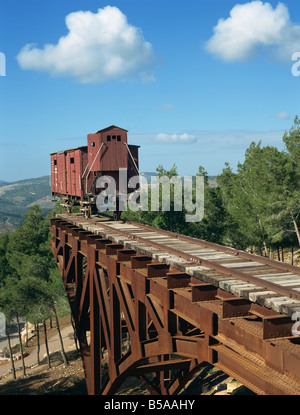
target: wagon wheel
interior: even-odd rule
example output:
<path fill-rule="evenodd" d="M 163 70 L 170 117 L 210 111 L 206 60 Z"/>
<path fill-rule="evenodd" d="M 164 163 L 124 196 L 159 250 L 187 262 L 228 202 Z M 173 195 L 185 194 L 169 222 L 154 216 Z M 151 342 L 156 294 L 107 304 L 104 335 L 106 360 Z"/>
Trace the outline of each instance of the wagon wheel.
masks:
<path fill-rule="evenodd" d="M 116 209 L 113 213 L 113 217 L 115 221 L 120 220 L 121 212 L 119 206 L 120 206 L 119 203 L 119 199 L 117 196 L 116 205 Z"/>
<path fill-rule="evenodd" d="M 121 212 L 119 211 L 114 211 L 113 213 L 113 217 L 115 221 L 116 221 L 120 220 Z"/>
<path fill-rule="evenodd" d="M 89 204 L 85 210 L 85 218 L 90 218 L 91 216 L 91 207 Z"/>
<path fill-rule="evenodd" d="M 67 213 L 72 213 L 72 202 L 69 202 L 67 208 Z"/>

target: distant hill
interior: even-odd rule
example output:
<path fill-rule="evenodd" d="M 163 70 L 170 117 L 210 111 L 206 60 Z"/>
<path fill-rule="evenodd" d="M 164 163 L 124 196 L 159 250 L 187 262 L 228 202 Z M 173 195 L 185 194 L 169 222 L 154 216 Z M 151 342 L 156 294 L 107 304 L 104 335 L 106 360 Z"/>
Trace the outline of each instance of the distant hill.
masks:
<path fill-rule="evenodd" d="M 50 176 L 42 176 L 44 177 L 35 178 L 13 182 L 10 183 L 0 180 L 0 234 L 1 234 L 7 231 L 14 231 L 18 226 L 22 226 L 25 213 L 31 205 L 38 204 L 45 214 L 55 206 L 55 204 L 52 200 L 50 181 Z M 141 174 L 147 179 L 150 184 L 152 176 L 156 176 L 156 172 L 145 172 Z M 216 176 L 209 176 L 209 186 L 216 187 Z"/>
<path fill-rule="evenodd" d="M 46 213 L 56 205 L 52 201 L 49 175 L 39 178 L 35 178 L 9 183 L 0 181 L 0 234 L 8 231 L 12 231 L 23 224 L 24 215 L 28 208 L 34 204 L 39 204 L 42 210 Z"/>

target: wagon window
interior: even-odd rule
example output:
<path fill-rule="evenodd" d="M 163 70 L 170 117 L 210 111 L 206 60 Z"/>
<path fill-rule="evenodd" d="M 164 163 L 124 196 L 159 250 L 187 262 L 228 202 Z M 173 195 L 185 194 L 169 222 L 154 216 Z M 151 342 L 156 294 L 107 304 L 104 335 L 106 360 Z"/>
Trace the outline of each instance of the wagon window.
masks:
<path fill-rule="evenodd" d="M 57 165 L 57 160 L 54 160 L 54 165 Z"/>
<path fill-rule="evenodd" d="M 119 134 L 117 137 L 117 141 L 121 141 L 121 136 Z"/>
<path fill-rule="evenodd" d="M 107 141 L 111 141 L 111 136 L 109 135 L 107 135 Z"/>
<path fill-rule="evenodd" d="M 74 164 L 74 158 L 70 158 L 70 163 L 73 164 Z"/>
<path fill-rule="evenodd" d="M 92 142 L 91 145 L 93 148 L 95 146 L 95 142 Z"/>
<path fill-rule="evenodd" d="M 113 134 L 112 139 L 115 140 L 116 138 L 115 134 L 114 136 Z"/>

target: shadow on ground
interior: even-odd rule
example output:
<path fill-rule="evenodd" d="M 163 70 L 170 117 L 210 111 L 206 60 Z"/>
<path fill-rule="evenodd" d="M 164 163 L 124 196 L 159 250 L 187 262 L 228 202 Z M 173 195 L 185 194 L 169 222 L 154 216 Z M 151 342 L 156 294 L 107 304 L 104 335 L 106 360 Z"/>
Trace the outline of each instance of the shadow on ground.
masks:
<path fill-rule="evenodd" d="M 204 368 L 203 367 L 194 379 L 185 389 L 182 393 L 182 395 L 191 395 L 208 394 L 213 395 L 223 389 L 227 389 L 227 385 L 224 383 L 231 378 L 222 371 L 215 368 L 211 365 L 207 364 Z M 236 388 L 232 394 L 235 395 L 256 395 L 247 388 L 242 385 Z"/>
<path fill-rule="evenodd" d="M 47 358 L 43 358 L 40 365 L 33 369 L 38 372 L 30 374 L 28 369 L 26 377 L 20 377 L 15 380 L 12 380 L 0 386 L 0 395 L 87 395 L 87 392 L 85 380 L 82 374 L 82 362 L 81 358 L 77 356 L 76 352 L 73 351 L 66 353 L 70 365 L 66 367 L 62 364 L 63 362 L 60 352 L 51 354 L 51 369 L 48 369 L 47 364 Z M 20 370 L 17 370 L 17 377 L 18 375 Z"/>

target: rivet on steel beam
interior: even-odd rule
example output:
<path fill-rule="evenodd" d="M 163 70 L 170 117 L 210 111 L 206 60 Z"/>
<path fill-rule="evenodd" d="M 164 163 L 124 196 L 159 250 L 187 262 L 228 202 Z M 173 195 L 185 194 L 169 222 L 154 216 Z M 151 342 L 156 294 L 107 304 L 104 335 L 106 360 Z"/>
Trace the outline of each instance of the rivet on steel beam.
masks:
<path fill-rule="evenodd" d="M 149 264 L 152 262 L 152 258 L 147 256 L 132 256 L 131 259 L 131 267 L 132 269 L 147 268 L 147 264 Z"/>
<path fill-rule="evenodd" d="M 249 311 L 251 307 L 251 303 L 249 300 L 241 298 L 233 298 L 231 299 L 227 299 L 222 301 L 222 318 L 244 317 L 249 315 Z"/>
<path fill-rule="evenodd" d="M 187 287 L 189 284 L 191 279 L 190 275 L 182 272 L 177 272 L 179 273 L 167 273 L 167 287 L 168 289 L 181 288 Z"/>
<path fill-rule="evenodd" d="M 117 260 L 121 262 L 122 261 L 130 261 L 130 258 L 135 255 L 136 255 L 136 251 L 135 251 L 131 249 L 122 249 L 117 251 Z"/>
<path fill-rule="evenodd" d="M 79 231 L 78 234 L 79 240 L 87 240 L 87 236 L 89 235 L 93 235 L 88 231 Z"/>
<path fill-rule="evenodd" d="M 164 277 L 169 271 L 169 265 L 160 263 L 158 264 L 147 264 L 147 277 L 151 278 L 156 277 Z"/>
<path fill-rule="evenodd" d="M 295 322 L 291 320 L 291 318 L 287 316 L 281 315 L 282 316 L 265 318 L 263 320 L 263 338 L 264 340 L 268 339 L 284 337 L 290 337 L 292 334 L 292 327 L 294 323 Z"/>
<path fill-rule="evenodd" d="M 107 239 L 97 239 L 96 242 L 96 248 L 100 250 L 104 250 L 107 244 L 111 244 L 112 242 L 111 240 Z"/>
<path fill-rule="evenodd" d="M 201 284 L 189 284 L 192 288 L 192 302 L 205 301 L 214 300 L 216 299 L 217 287 L 214 286 L 208 283 L 206 283 Z"/>
<path fill-rule="evenodd" d="M 105 248 L 106 252 L 106 255 L 116 255 L 118 249 L 122 249 L 123 247 L 123 245 L 119 244 L 107 244 Z"/>

